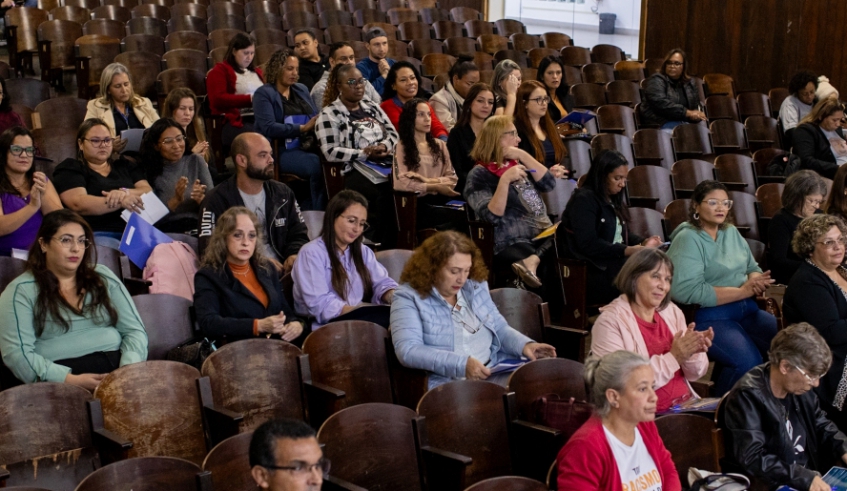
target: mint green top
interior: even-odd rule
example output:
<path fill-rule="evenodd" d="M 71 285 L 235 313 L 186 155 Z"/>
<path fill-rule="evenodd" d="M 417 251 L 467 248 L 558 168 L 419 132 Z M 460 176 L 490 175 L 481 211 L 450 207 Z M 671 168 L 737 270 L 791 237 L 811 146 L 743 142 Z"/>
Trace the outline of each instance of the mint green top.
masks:
<path fill-rule="evenodd" d="M 120 366 L 146 360 L 148 339 L 140 316 L 130 296 L 121 281 L 106 266 L 98 265 L 94 268 L 106 284 L 110 300 L 117 313 L 118 322 L 115 326 L 98 325 L 90 318 L 64 310 L 71 328 L 66 332 L 48 315 L 42 335 L 37 337 L 33 326 L 35 305 L 38 289 L 33 276 L 30 272 L 26 272 L 11 282 L 0 296 L 0 353 L 5 364 L 19 380 L 28 383 L 41 381 L 64 382 L 70 368 L 52 363 L 57 360 L 76 358 L 96 352 L 121 351 Z M 90 302 L 90 294 L 87 294 L 84 303 Z"/>
<path fill-rule="evenodd" d="M 689 304 L 698 304 L 703 307 L 712 307 L 717 305 L 717 297 L 714 287 L 739 287 L 747 281 L 748 274 L 755 272 L 762 272 L 755 260 L 746 241 L 735 227 L 731 225 L 718 231 L 717 239 L 713 240 L 710 235 L 686 222 L 680 225 L 671 235 L 671 245 L 667 253 L 674 265 L 673 282 L 671 292 L 674 301 Z"/>

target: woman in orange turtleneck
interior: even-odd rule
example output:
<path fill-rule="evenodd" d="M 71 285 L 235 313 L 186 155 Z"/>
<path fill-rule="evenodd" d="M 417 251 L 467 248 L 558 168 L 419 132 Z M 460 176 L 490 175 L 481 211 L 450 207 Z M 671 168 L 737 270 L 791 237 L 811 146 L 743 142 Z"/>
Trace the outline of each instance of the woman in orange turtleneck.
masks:
<path fill-rule="evenodd" d="M 261 231 L 256 215 L 245 207 L 234 207 L 229 209 L 218 218 L 214 232 L 205 251 L 200 270 L 196 273 L 194 303 L 200 327 L 206 337 L 221 344 L 240 339 L 261 336 L 271 337 L 275 335 L 286 341 L 295 341 L 303 331 L 303 322 L 297 318 L 284 296 L 280 280 L 280 268 L 265 256 L 258 244 L 262 244 Z"/>

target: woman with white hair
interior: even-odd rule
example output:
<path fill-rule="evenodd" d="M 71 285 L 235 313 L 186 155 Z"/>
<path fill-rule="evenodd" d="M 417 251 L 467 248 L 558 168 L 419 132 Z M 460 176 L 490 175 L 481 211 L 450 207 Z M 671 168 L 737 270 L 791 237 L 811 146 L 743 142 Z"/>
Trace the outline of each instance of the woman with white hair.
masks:
<path fill-rule="evenodd" d="M 111 63 L 102 71 L 98 97 L 90 101 L 87 106 L 86 120 L 94 118 L 103 120 L 109 129 L 113 138 L 118 137 L 123 130 L 149 128 L 159 117 L 150 100 L 134 93 L 133 87 L 129 71 L 126 66 L 119 63 Z"/>
<path fill-rule="evenodd" d="M 669 451 L 665 448 L 654 422 L 657 402 L 653 370 L 648 359 L 636 353 L 620 350 L 600 358 L 590 358 L 586 363 L 584 375 L 589 391 L 589 400 L 595 405 L 597 414 L 586 422 L 565 445 L 557 457 L 558 475 L 558 489 L 589 491 L 622 491 L 627 488 L 648 491 L 681 491 L 681 484 Z"/>

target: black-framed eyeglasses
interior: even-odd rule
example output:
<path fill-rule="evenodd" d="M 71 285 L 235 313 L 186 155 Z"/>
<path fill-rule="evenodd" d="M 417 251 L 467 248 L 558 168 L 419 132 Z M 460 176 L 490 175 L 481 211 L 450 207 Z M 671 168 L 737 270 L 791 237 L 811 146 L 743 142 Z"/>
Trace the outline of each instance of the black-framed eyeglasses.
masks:
<path fill-rule="evenodd" d="M 9 149 L 10 153 L 14 156 L 20 156 L 24 152 L 29 156 L 34 156 L 35 146 L 28 146 L 26 147 L 18 145 L 11 145 Z"/>
<path fill-rule="evenodd" d="M 321 458 L 317 463 L 311 464 L 301 461 L 294 461 L 288 466 L 262 465 L 269 470 L 282 470 L 289 471 L 297 475 L 304 476 L 310 474 L 319 469 L 323 476 L 327 476 L 330 470 L 331 464 L 330 460 L 326 458 Z"/>
<path fill-rule="evenodd" d="M 684 62 L 672 61 L 668 61 L 667 64 L 667 66 L 679 67 L 684 65 Z"/>
<path fill-rule="evenodd" d="M 80 237 L 76 239 L 70 236 L 65 235 L 60 237 L 53 237 L 52 240 L 57 240 L 64 249 L 71 249 L 73 244 L 76 243 L 80 248 L 86 249 L 90 247 L 91 243 L 86 237 Z"/>
<path fill-rule="evenodd" d="M 93 139 L 83 138 L 83 140 L 88 141 L 95 147 L 103 147 L 111 145 L 113 143 L 114 139 L 110 137 L 100 139 L 98 138 Z"/>
<path fill-rule="evenodd" d="M 539 105 L 546 105 L 550 103 L 552 98 L 545 96 L 541 97 L 538 97 L 533 99 L 529 99 L 529 101 L 532 101 Z"/>

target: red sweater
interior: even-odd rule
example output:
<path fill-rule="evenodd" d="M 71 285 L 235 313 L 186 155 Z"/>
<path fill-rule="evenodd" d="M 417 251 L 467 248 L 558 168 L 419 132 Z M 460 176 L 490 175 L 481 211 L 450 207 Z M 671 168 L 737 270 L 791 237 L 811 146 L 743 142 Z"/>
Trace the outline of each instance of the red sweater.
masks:
<path fill-rule="evenodd" d="M 235 90 L 237 76 L 233 67 L 225 62 L 218 62 L 206 76 L 207 94 L 212 114 L 224 114 L 227 122 L 235 127 L 243 127 L 240 110 L 242 108 L 252 107 L 252 99 L 250 95 L 241 95 L 235 94 Z M 263 81 L 263 73 L 257 66 L 256 72 Z"/>
<path fill-rule="evenodd" d="M 380 106 L 386 114 L 391 122 L 399 132 L 399 118 L 402 111 L 402 105 L 398 105 L 398 100 L 395 98 L 382 102 Z M 436 115 L 430 104 L 426 104 L 430 106 L 431 116 L 431 133 L 434 138 L 448 137 L 448 132 Z"/>
<path fill-rule="evenodd" d="M 598 491 L 623 491 L 620 475 L 612 450 L 608 443 L 599 417 L 593 417 L 578 430 L 558 454 L 558 489 L 563 490 Z M 651 421 L 638 424 L 642 439 L 655 463 L 662 480 L 662 491 L 681 491 L 680 480 L 670 453 L 665 447 L 658 433 L 655 423 Z"/>

